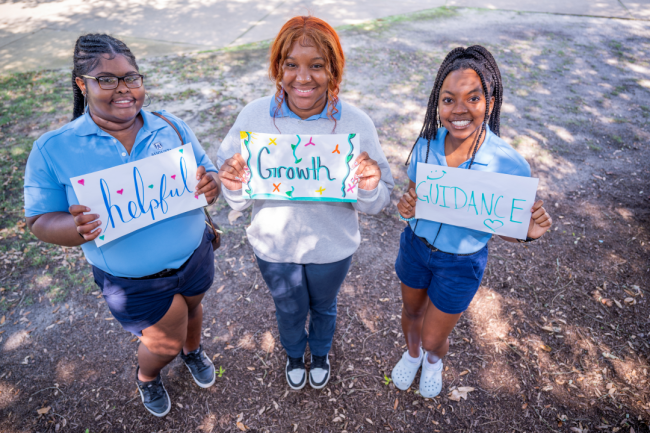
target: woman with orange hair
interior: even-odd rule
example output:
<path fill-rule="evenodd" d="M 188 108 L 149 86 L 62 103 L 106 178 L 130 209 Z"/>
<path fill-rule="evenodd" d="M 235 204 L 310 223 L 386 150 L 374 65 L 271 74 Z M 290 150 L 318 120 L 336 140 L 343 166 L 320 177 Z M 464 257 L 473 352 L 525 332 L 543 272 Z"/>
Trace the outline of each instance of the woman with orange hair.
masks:
<path fill-rule="evenodd" d="M 252 220 L 246 234 L 255 252 L 260 270 L 274 300 L 281 342 L 287 354 L 286 379 L 292 389 L 301 389 L 307 382 L 304 354 L 308 342 L 311 353 L 309 381 L 312 388 L 321 389 L 328 383 L 330 372 L 329 354 L 335 329 L 337 295 L 350 266 L 352 256 L 359 246 L 360 238 L 357 212 L 378 213 L 388 204 L 394 182 L 372 120 L 359 109 L 342 101 L 338 97 L 345 61 L 338 35 L 332 27 L 318 17 L 293 17 L 283 26 L 271 47 L 269 75 L 276 85 L 276 94 L 252 102 L 243 109 L 218 151 L 218 162 L 224 197 L 233 209 L 242 210 L 253 204 Z M 358 134 L 362 153 L 356 158 L 359 179 L 358 202 L 309 202 L 262 200 L 248 200 L 242 196 L 242 180 L 248 176 L 249 169 L 239 152 L 241 131 L 289 134 Z M 309 334 L 305 330 L 305 323 L 310 313 Z"/>

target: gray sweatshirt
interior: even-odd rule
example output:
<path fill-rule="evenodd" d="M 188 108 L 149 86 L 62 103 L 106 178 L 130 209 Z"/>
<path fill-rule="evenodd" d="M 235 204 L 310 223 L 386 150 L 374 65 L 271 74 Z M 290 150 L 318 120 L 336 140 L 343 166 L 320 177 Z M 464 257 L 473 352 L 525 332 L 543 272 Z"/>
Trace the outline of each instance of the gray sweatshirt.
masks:
<path fill-rule="evenodd" d="M 377 161 L 382 174 L 378 187 L 371 191 L 359 189 L 357 203 L 310 202 L 275 200 L 249 200 L 244 198 L 241 189 L 233 192 L 223 187 L 223 196 L 232 208 L 240 211 L 253 204 L 252 221 L 247 230 L 247 236 L 257 256 L 266 261 L 279 263 L 317 264 L 334 263 L 350 256 L 358 249 L 360 238 L 357 211 L 373 214 L 380 212 L 389 202 L 394 183 L 390 168 L 381 147 L 374 124 L 366 114 L 352 105 L 342 102 L 341 117 L 333 133 L 334 121 L 322 118 L 308 121 L 287 117 L 279 117 L 274 120 L 270 113 L 271 96 L 252 101 L 240 112 L 235 123 L 220 146 L 217 156 L 217 167 L 221 167 L 225 160 L 240 152 L 240 131 L 267 133 L 294 134 L 345 134 L 354 133 L 359 135 L 361 152 L 366 151 L 373 160 Z"/>

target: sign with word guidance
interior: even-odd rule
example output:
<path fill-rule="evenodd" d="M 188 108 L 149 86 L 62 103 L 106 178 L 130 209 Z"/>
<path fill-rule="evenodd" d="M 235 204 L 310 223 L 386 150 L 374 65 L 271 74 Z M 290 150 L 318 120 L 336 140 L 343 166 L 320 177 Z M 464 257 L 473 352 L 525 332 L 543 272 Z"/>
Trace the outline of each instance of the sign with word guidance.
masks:
<path fill-rule="evenodd" d="M 102 233 L 95 240 L 98 247 L 151 224 L 207 205 L 204 195 L 195 196 L 197 164 L 191 144 L 186 144 L 164 153 L 96 172 L 72 178 L 71 182 L 80 204 L 89 207 L 92 213 L 98 214 L 101 222 Z"/>
<path fill-rule="evenodd" d="M 243 183 L 244 198 L 256 199 L 343 202 L 357 202 L 358 183 L 354 161 L 360 153 L 359 136 L 354 134 L 308 135 L 266 134 L 241 131 L 240 135 L 241 139 L 241 154 L 250 170 Z"/>
<path fill-rule="evenodd" d="M 416 193 L 418 197 L 416 208 L 416 217 L 447 224 L 520 239 L 526 239 L 531 215 L 530 211 L 534 203 L 539 179 L 489 172 L 485 172 L 421 163 L 417 163 L 416 180 Z"/>

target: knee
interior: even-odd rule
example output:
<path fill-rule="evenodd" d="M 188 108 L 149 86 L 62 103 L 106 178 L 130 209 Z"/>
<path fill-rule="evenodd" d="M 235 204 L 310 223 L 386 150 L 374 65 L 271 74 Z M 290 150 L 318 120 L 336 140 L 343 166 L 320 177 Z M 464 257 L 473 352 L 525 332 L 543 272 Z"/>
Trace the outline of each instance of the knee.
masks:
<path fill-rule="evenodd" d="M 403 316 L 411 320 L 417 320 L 423 317 L 425 313 L 427 308 L 427 304 L 420 305 L 404 303 L 403 306 Z"/>
<path fill-rule="evenodd" d="M 202 305 L 200 302 L 197 306 L 191 309 L 188 309 L 188 319 L 190 319 L 194 318 L 198 315 L 201 315 L 202 313 Z"/>
<path fill-rule="evenodd" d="M 435 354 L 439 352 L 444 349 L 448 344 L 448 338 L 441 338 L 434 336 L 423 336 L 422 341 L 422 346 L 427 352 L 431 352 Z"/>
<path fill-rule="evenodd" d="M 158 356 L 167 358 L 171 358 L 175 357 L 179 354 L 183 347 L 185 343 L 185 338 L 168 338 L 157 342 L 148 350 Z"/>

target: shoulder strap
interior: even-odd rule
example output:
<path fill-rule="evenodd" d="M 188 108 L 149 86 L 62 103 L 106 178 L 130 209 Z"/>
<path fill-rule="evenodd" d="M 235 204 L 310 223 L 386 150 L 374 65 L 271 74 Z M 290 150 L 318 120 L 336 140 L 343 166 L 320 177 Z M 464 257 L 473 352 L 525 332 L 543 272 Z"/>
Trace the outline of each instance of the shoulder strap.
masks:
<path fill-rule="evenodd" d="M 177 134 L 182 145 L 184 144 L 183 141 L 182 137 L 180 133 L 176 127 L 171 121 L 161 114 L 156 112 L 152 112 L 150 113 L 160 118 L 169 124 L 174 130 Z"/>

